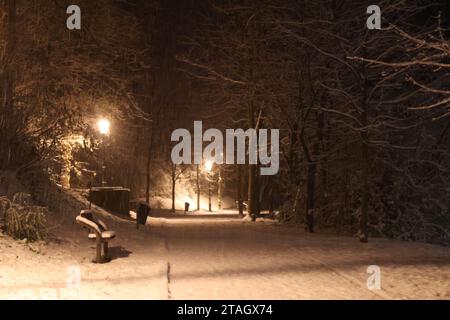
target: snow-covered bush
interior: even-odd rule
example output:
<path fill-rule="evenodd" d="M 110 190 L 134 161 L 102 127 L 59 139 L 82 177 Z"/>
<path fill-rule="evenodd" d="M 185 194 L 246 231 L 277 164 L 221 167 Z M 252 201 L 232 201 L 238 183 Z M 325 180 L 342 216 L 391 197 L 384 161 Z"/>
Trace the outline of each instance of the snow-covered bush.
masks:
<path fill-rule="evenodd" d="M 48 234 L 46 216 L 48 212 L 47 208 L 31 205 L 29 201 L 31 196 L 24 194 L 17 194 L 13 197 L 16 202 L 13 201 L 5 213 L 5 224 L 6 234 L 7 234 L 15 239 L 25 239 L 29 242 L 40 241 L 46 240 Z"/>

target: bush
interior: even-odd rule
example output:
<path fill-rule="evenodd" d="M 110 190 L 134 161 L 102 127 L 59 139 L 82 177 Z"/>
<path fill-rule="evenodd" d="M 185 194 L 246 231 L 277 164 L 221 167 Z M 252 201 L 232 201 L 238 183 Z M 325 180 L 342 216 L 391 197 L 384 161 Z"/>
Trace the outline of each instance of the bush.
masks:
<path fill-rule="evenodd" d="M 3 223 L 2 222 L 3 226 L 6 222 L 6 214 L 7 210 L 11 207 L 11 203 L 7 197 L 0 197 L 0 219 L 1 219 Z"/>
<path fill-rule="evenodd" d="M 46 216 L 48 212 L 47 208 L 38 206 L 28 205 L 29 201 L 22 201 L 25 199 L 29 200 L 29 197 L 25 196 L 23 194 L 13 198 L 21 201 L 15 201 L 21 204 L 12 203 L 6 211 L 5 221 L 6 233 L 7 234 L 15 239 L 26 239 L 30 242 L 39 241 L 43 241 L 47 239 L 48 232 L 47 231 L 47 225 Z"/>

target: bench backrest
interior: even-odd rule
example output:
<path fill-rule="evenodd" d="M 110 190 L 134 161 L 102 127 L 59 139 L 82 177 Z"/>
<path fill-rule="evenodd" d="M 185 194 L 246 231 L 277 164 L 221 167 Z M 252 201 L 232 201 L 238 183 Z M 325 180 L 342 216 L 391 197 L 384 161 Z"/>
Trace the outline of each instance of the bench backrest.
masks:
<path fill-rule="evenodd" d="M 86 227 L 90 229 L 95 232 L 100 233 L 107 230 L 107 226 L 100 220 L 95 219 L 92 211 L 90 210 L 82 210 L 79 216 L 77 216 L 76 221 L 77 223 Z"/>

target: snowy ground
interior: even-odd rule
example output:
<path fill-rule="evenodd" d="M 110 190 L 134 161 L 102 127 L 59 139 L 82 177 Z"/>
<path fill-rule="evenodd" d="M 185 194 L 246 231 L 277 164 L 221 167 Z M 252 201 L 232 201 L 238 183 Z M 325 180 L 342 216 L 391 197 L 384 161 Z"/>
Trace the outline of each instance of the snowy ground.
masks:
<path fill-rule="evenodd" d="M 117 231 L 118 237 L 111 245 L 112 262 L 98 266 L 91 263 L 94 253 L 94 245 L 86 239 L 86 233 L 71 221 L 60 221 L 53 230 L 55 237 L 49 245 L 39 247 L 17 242 L 0 235 L 0 299 L 242 299 L 450 299 L 450 248 L 380 239 L 372 239 L 369 244 L 360 244 L 356 239 L 318 233 L 310 235 L 298 229 L 279 225 L 268 221 L 253 223 L 240 220 L 229 212 L 218 215 L 179 215 L 173 218 L 165 213 L 150 219 L 148 225 L 137 231 L 132 222 L 115 218 L 105 218 L 110 228 Z M 381 290 L 369 290 L 366 283 L 369 276 L 367 269 L 369 265 L 378 265 L 381 271 Z M 81 282 L 76 282 L 79 273 Z"/>

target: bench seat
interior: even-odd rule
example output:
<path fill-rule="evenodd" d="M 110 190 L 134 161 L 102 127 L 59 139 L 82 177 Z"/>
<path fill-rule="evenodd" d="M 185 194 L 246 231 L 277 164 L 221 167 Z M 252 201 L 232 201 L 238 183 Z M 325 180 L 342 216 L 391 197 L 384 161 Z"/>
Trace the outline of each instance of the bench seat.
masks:
<path fill-rule="evenodd" d="M 111 240 L 115 238 L 116 237 L 116 233 L 113 231 L 103 231 L 101 234 L 101 239 L 104 240 Z M 95 233 L 90 233 L 88 236 L 89 239 L 92 240 L 96 240 L 97 236 Z"/>

